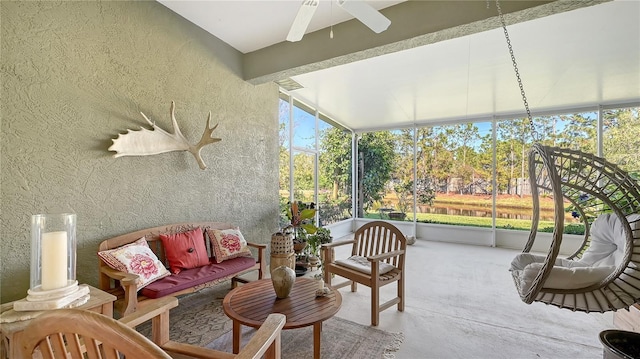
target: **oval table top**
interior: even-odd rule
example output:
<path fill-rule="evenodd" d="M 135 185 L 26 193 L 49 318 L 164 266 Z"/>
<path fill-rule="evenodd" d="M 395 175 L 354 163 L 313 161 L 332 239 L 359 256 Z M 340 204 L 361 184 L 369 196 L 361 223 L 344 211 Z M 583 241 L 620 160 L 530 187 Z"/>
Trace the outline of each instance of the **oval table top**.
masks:
<path fill-rule="evenodd" d="M 331 289 L 328 295 L 316 297 L 316 290 L 318 286 L 315 280 L 299 276 L 295 282 L 290 294 L 287 298 L 277 298 L 270 278 L 250 282 L 239 286 L 228 293 L 223 300 L 223 308 L 226 315 L 230 318 L 244 325 L 256 328 L 260 327 L 268 315 L 272 313 L 280 313 L 286 315 L 286 321 L 284 329 L 291 329 L 309 326 L 328 319 L 337 313 L 341 306 L 342 298 L 337 290 Z"/>

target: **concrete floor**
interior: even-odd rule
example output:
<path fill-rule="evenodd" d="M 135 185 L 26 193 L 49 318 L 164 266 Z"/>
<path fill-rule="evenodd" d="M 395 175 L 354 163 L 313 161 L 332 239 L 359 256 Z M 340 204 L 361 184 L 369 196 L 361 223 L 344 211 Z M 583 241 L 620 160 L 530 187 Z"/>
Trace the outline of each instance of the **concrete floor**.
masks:
<path fill-rule="evenodd" d="M 408 245 L 405 312 L 398 312 L 395 306 L 381 312 L 379 329 L 394 332 L 402 332 L 405 338 L 400 350 L 395 354 L 397 359 L 430 358 L 507 358 L 511 359 L 530 358 L 603 358 L 603 350 L 598 336 L 601 331 L 613 328 L 613 312 L 601 314 L 575 312 L 539 303 L 528 305 L 520 300 L 508 270 L 510 262 L 519 251 L 506 249 L 426 241 L 418 240 L 413 246 Z M 357 292 L 352 293 L 349 286 L 339 289 L 343 298 L 342 307 L 337 316 L 365 325 L 370 325 L 370 288 L 359 285 Z M 392 298 L 396 290 L 395 283 L 382 288 L 381 303 Z M 349 255 L 341 251 L 336 253 L 336 257 Z M 339 282 L 343 278 L 337 277 L 334 281 Z"/>

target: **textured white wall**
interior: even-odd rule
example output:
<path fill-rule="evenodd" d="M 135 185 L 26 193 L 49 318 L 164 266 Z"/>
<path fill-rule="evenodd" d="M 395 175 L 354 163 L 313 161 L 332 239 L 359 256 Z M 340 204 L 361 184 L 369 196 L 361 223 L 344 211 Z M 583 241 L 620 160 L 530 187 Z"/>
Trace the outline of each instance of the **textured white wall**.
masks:
<path fill-rule="evenodd" d="M 25 297 L 29 284 L 30 240 L 30 216 L 38 213 L 75 212 L 78 217 L 78 255 L 77 278 L 81 282 L 97 285 L 97 245 L 104 239 L 138 229 L 191 220 L 220 220 L 238 224 L 248 240 L 266 243 L 277 226 L 278 214 L 278 112 L 278 89 L 275 84 L 251 85 L 241 79 L 241 54 L 154 1 L 132 2 L 17 2 L 1 1 L 0 5 L 1 45 L 1 196 L 1 302 Z M 214 135 L 224 140 L 202 149 L 203 160 L 210 167 L 202 172 L 191 154 L 182 151 L 152 156 L 115 158 L 107 150 L 118 133 L 146 125 L 139 112 L 143 112 L 164 129 L 171 130 L 169 110 L 171 100 L 176 101 L 176 118 L 184 135 L 194 143 L 200 139 L 210 110 L 213 122 L 220 124 Z"/>

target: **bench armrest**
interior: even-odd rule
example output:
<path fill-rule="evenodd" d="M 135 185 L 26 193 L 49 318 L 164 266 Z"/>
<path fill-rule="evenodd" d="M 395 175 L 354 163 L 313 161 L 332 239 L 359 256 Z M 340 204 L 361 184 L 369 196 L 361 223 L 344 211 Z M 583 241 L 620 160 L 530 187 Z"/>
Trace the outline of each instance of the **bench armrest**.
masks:
<path fill-rule="evenodd" d="M 168 313 L 170 309 L 177 307 L 179 303 L 176 297 L 167 296 L 162 298 L 145 300 L 140 306 L 137 311 L 123 318 L 119 319 L 120 322 L 128 326 L 133 328 L 164 313 Z"/>
<path fill-rule="evenodd" d="M 247 242 L 247 245 L 250 247 L 252 247 L 260 249 L 265 249 L 266 251 L 267 245 L 268 244 L 261 244 L 257 243 Z"/>
<path fill-rule="evenodd" d="M 266 268 L 266 257 L 265 253 L 266 253 L 267 244 L 257 244 L 259 243 L 246 242 L 249 247 L 257 248 L 258 250 L 258 257 L 256 261 L 259 265 L 258 275 L 258 279 L 262 279 L 267 271 Z"/>
<path fill-rule="evenodd" d="M 100 267 L 100 272 L 115 280 L 120 282 L 122 286 L 131 286 L 131 285 L 135 286 L 137 281 L 139 277 L 137 274 L 128 273 L 116 270 L 107 266 Z M 107 287 L 102 289 L 108 289 Z"/>
<path fill-rule="evenodd" d="M 113 269 L 107 266 L 100 266 L 100 273 L 114 280 L 119 282 L 124 292 L 124 298 L 121 310 L 121 315 L 125 316 L 131 313 L 135 312 L 138 304 L 137 295 L 138 288 L 137 287 L 138 275 L 124 272 Z M 108 292 L 110 288 L 110 284 L 107 284 L 101 281 L 101 289 Z"/>
<path fill-rule="evenodd" d="M 170 309 L 174 308 L 178 306 L 178 298 L 169 296 L 156 299 L 150 299 L 143 302 L 136 311 L 120 319 L 118 321 L 132 328 L 133 328 L 147 321 L 151 320 L 152 324 L 152 329 L 151 340 L 161 348 L 164 343 L 169 342 L 169 317 Z"/>

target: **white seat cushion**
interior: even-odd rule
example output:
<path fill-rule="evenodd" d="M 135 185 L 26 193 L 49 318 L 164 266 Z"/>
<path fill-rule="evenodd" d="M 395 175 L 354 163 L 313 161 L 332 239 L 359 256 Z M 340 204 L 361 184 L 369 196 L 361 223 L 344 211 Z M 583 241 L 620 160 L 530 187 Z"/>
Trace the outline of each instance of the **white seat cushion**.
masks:
<path fill-rule="evenodd" d="M 626 240 L 622 223 L 615 214 L 602 214 L 593 223 L 591 229 L 592 243 L 580 260 L 573 261 L 562 258 L 557 258 L 551 271 L 544 284 L 544 288 L 563 289 L 572 289 L 588 287 L 605 279 L 616 269 L 624 256 L 624 251 Z M 521 253 L 515 257 L 511 264 L 510 270 L 517 281 L 523 293 L 531 287 L 533 281 L 540 271 L 547 257 L 528 253 Z M 637 221 L 640 216 L 635 214 L 626 217 L 629 222 Z M 632 229 L 636 228 L 639 222 L 632 224 Z"/>
<path fill-rule="evenodd" d="M 357 256 L 352 256 L 346 259 L 340 259 L 335 261 L 335 263 L 344 266 L 367 274 L 371 274 L 371 262 L 368 261 L 366 257 L 359 256 L 355 255 Z M 394 269 L 394 266 L 384 262 L 379 262 L 379 274 L 384 274 Z"/>
<path fill-rule="evenodd" d="M 599 216 L 593 223 L 591 227 L 591 242 L 589 247 L 579 261 L 590 266 L 604 266 L 619 265 L 624 258 L 626 239 L 622 223 L 618 217 L 612 213 L 607 213 Z M 627 216 L 627 221 L 631 223 L 631 229 L 633 230 L 637 228 L 640 215 L 636 214 Z"/>

